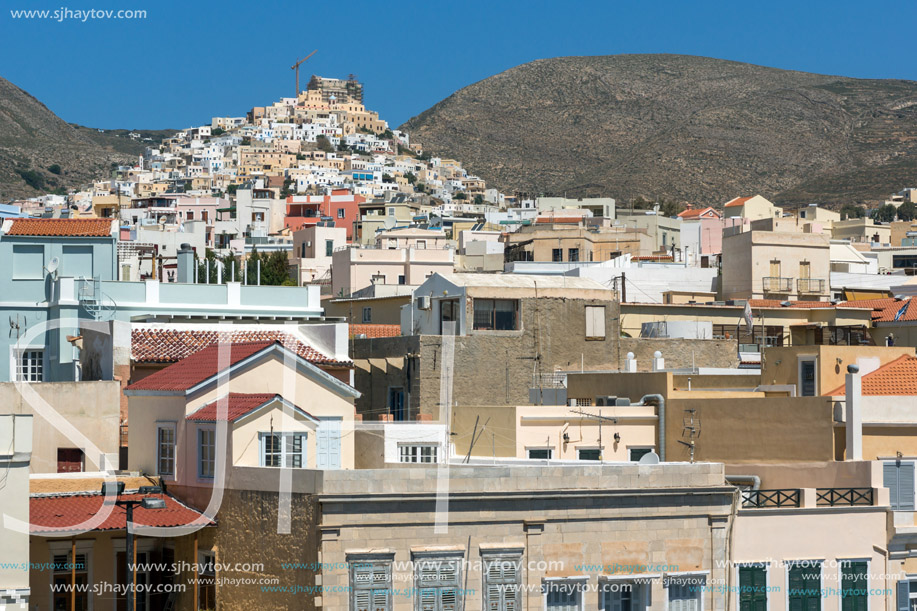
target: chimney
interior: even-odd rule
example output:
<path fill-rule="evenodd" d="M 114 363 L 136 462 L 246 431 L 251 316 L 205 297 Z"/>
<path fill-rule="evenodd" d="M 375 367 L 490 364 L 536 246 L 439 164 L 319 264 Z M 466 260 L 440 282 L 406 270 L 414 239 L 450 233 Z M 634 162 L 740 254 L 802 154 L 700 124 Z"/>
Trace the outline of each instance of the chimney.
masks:
<path fill-rule="evenodd" d="M 858 365 L 852 364 L 847 366 L 847 372 L 845 383 L 846 427 L 846 460 L 862 460 L 862 408 L 861 377 Z"/>
<path fill-rule="evenodd" d="M 663 371 L 665 368 L 665 362 L 661 352 L 659 351 L 655 351 L 653 357 L 653 371 Z"/>
<path fill-rule="evenodd" d="M 625 367 L 625 371 L 629 373 L 637 373 L 637 361 L 633 352 L 628 352 L 626 356 Z"/>
<path fill-rule="evenodd" d="M 193 277 L 194 255 L 191 246 L 187 243 L 182 243 L 177 254 L 177 282 L 182 283 L 193 283 Z"/>

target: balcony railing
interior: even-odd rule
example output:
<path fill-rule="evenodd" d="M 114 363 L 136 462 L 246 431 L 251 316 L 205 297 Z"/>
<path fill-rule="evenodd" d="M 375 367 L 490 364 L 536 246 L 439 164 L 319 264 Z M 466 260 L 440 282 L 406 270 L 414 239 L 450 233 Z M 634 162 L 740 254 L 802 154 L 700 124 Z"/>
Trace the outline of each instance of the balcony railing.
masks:
<path fill-rule="evenodd" d="M 873 492 L 873 488 L 818 488 L 816 491 L 816 506 L 872 506 L 874 501 Z"/>
<path fill-rule="evenodd" d="M 826 284 L 824 279 L 801 278 L 797 280 L 797 292 L 800 294 L 824 294 Z"/>
<path fill-rule="evenodd" d="M 792 292 L 792 278 L 776 277 L 765 277 L 762 279 L 763 287 L 763 291 L 766 293 L 770 293 L 787 294 Z"/>
<path fill-rule="evenodd" d="M 775 489 L 771 490 L 742 490 L 742 506 L 746 508 L 767 508 L 796 507 L 800 506 L 800 489 Z"/>

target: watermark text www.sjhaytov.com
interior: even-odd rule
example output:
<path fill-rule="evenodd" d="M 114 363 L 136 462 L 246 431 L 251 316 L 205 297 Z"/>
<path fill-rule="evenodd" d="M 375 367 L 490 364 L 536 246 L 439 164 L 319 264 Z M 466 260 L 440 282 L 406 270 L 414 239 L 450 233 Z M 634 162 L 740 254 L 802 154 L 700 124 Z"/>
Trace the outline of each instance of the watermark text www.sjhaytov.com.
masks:
<path fill-rule="evenodd" d="M 71 9 L 67 7 L 61 7 L 57 9 L 11 9 L 10 14 L 13 19 L 34 19 L 61 22 L 79 21 L 84 22 L 91 20 L 120 19 L 147 19 L 147 10 L 115 9 Z"/>

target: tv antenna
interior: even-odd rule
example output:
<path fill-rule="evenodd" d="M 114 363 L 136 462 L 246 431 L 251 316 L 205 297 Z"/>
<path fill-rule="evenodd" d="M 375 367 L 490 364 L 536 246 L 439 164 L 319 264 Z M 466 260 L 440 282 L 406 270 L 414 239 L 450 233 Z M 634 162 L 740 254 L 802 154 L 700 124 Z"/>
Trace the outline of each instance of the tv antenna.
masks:
<path fill-rule="evenodd" d="M 695 440 L 700 437 L 701 429 L 701 422 L 697 414 L 697 410 L 692 408 L 684 409 L 682 437 L 686 437 L 688 441 L 678 440 L 679 443 L 689 448 L 690 454 L 690 462 L 693 463 L 695 459 Z"/>

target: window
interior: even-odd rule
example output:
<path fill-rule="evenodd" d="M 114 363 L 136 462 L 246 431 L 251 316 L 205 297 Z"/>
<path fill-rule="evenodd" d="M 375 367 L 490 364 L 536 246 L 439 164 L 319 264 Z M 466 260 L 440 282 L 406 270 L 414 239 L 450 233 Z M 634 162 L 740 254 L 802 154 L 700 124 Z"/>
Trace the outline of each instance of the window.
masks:
<path fill-rule="evenodd" d="M 704 575 L 691 575 L 689 576 L 676 576 L 667 578 L 668 598 L 668 611 L 702 611 L 701 596 L 706 579 Z"/>
<path fill-rule="evenodd" d="M 393 238 L 389 238 L 388 240 L 387 238 L 387 249 L 397 249 L 398 243 L 397 244 L 397 239 Z"/>
<path fill-rule="evenodd" d="M 474 315 L 474 330 L 516 330 L 518 300 L 496 299 L 475 299 L 473 303 Z"/>
<path fill-rule="evenodd" d="M 53 574 L 52 578 L 55 589 L 53 595 L 53 609 L 70 609 L 72 595 L 70 590 L 64 588 L 69 588 L 73 577 L 73 571 L 75 567 L 76 598 L 75 596 L 76 609 L 85 610 L 89 608 L 88 589 L 88 579 L 89 575 L 88 554 L 78 552 L 74 557 L 69 553 L 57 554 L 53 555 Z"/>
<path fill-rule="evenodd" d="M 789 586 L 788 593 L 789 607 L 790 611 L 819 611 L 821 607 L 821 563 L 805 562 L 791 565 L 788 570 L 788 582 Z"/>
<path fill-rule="evenodd" d="M 362 323 L 372 323 L 372 307 L 362 307 Z"/>
<path fill-rule="evenodd" d="M 325 243 L 325 252 L 326 256 L 332 256 L 334 248 L 334 244 L 333 240 L 326 240 Z"/>
<path fill-rule="evenodd" d="M 355 611 L 390 611 L 392 607 L 391 591 L 392 573 L 392 558 L 362 557 L 347 556 L 350 573 L 351 608 Z"/>
<path fill-rule="evenodd" d="M 652 451 L 652 448 L 646 447 L 628 447 L 628 456 L 629 461 L 634 462 L 638 462 L 644 456 Z"/>
<path fill-rule="evenodd" d="M 282 465 L 288 468 L 304 468 L 306 464 L 306 447 L 307 433 L 302 433 L 260 432 L 259 436 L 260 440 L 260 467 L 278 467 Z"/>
<path fill-rule="evenodd" d="M 83 472 L 84 468 L 84 454 L 82 450 L 78 448 L 58 448 L 57 453 L 57 473 Z"/>
<path fill-rule="evenodd" d="M 528 458 L 531 459 L 551 459 L 553 450 L 552 448 L 531 448 L 527 450 Z"/>
<path fill-rule="evenodd" d="M 190 221 L 194 220 L 194 212 L 192 211 L 188 211 L 186 214 L 186 219 Z"/>
<path fill-rule="evenodd" d="M 568 261 L 573 262 L 579 262 L 579 248 L 569 248 L 568 251 Z"/>
<path fill-rule="evenodd" d="M 395 215 L 395 209 L 394 207 L 391 207 L 387 208 L 387 216 L 391 216 L 394 217 Z"/>
<path fill-rule="evenodd" d="M 559 580 L 547 582 L 543 586 L 545 594 L 545 609 L 553 611 L 580 611 L 582 608 L 582 583 L 578 581 L 568 580 Z"/>
<path fill-rule="evenodd" d="M 406 276 L 404 275 L 399 275 L 398 278 L 398 284 L 401 285 L 405 285 L 406 283 Z"/>
<path fill-rule="evenodd" d="M 399 450 L 399 463 L 438 463 L 438 446 L 434 444 L 398 444 Z"/>
<path fill-rule="evenodd" d="M 157 427 L 157 473 L 161 476 L 174 476 L 176 433 L 174 424 L 162 425 Z"/>
<path fill-rule="evenodd" d="M 44 351 L 32 349 L 19 350 L 14 352 L 15 362 L 15 381 L 22 382 L 39 382 L 43 381 L 43 367 Z"/>
<path fill-rule="evenodd" d="M 868 578 L 868 561 L 844 561 L 841 565 L 842 577 L 841 592 L 842 600 L 841 611 L 868 611 L 867 595 L 869 587 Z"/>
<path fill-rule="evenodd" d="M 770 276 L 775 278 L 780 277 L 781 269 L 781 261 L 775 259 L 770 261 Z"/>
<path fill-rule="evenodd" d="M 883 487 L 889 489 L 890 509 L 898 511 L 915 511 L 915 462 L 896 460 L 883 463 Z"/>
<path fill-rule="evenodd" d="M 739 578 L 739 611 L 767 611 L 767 597 L 766 566 L 762 564 L 756 565 L 740 566 L 738 570 Z"/>
<path fill-rule="evenodd" d="M 651 590 L 644 584 L 637 584 L 632 582 L 619 580 L 600 582 L 600 602 L 602 611 L 644 611 L 648 606 L 648 599 Z"/>
<path fill-rule="evenodd" d="M 418 249 L 426 249 L 426 240 L 416 240 L 415 244 L 415 248 Z"/>
<path fill-rule="evenodd" d="M 563 248 L 553 248 L 552 251 L 552 262 L 561 262 L 563 259 Z"/>
<path fill-rule="evenodd" d="M 461 585 L 461 558 L 414 558 L 415 574 L 415 585 L 419 609 L 435 611 L 457 611 L 462 609 L 463 597 L 459 589 Z"/>
<path fill-rule="evenodd" d="M 601 460 L 601 449 L 597 448 L 577 448 L 577 454 L 578 460 L 582 460 L 597 461 Z"/>
<path fill-rule="evenodd" d="M 300 258 L 306 258 L 306 243 L 302 241 L 301 245 L 300 254 Z"/>
<path fill-rule="evenodd" d="M 521 604 L 520 578 L 521 570 L 521 554 L 505 555 L 498 555 L 489 554 L 483 558 L 484 570 L 484 595 L 485 599 L 484 608 L 488 611 L 519 611 Z"/>
<path fill-rule="evenodd" d="M 213 478 L 215 471 L 215 429 L 202 428 L 198 430 L 198 475 L 202 478 Z"/>
<path fill-rule="evenodd" d="M 385 284 L 385 275 L 383 274 L 375 274 L 371 276 L 371 283 L 374 284 Z"/>
<path fill-rule="evenodd" d="M 337 218 L 340 219 L 344 219 L 345 217 L 345 209 L 341 208 L 337 208 Z"/>
<path fill-rule="evenodd" d="M 606 340 L 605 323 L 605 306 L 585 306 L 586 333 L 586 340 Z"/>
<path fill-rule="evenodd" d="M 44 247 L 40 245 L 13 245 L 12 279 L 44 279 Z"/>
<path fill-rule="evenodd" d="M 211 551 L 205 551 L 199 553 L 198 561 L 201 568 L 199 578 L 199 605 L 198 609 L 202 611 L 216 608 L 215 597 L 215 554 Z"/>
<path fill-rule="evenodd" d="M 440 300 L 441 314 L 441 324 L 440 333 L 443 334 L 450 329 L 446 323 L 458 323 L 459 308 L 459 304 L 457 300 Z"/>
<path fill-rule="evenodd" d="M 897 586 L 897 611 L 914 611 L 917 607 L 917 580 L 912 580 L 899 579 Z"/>

